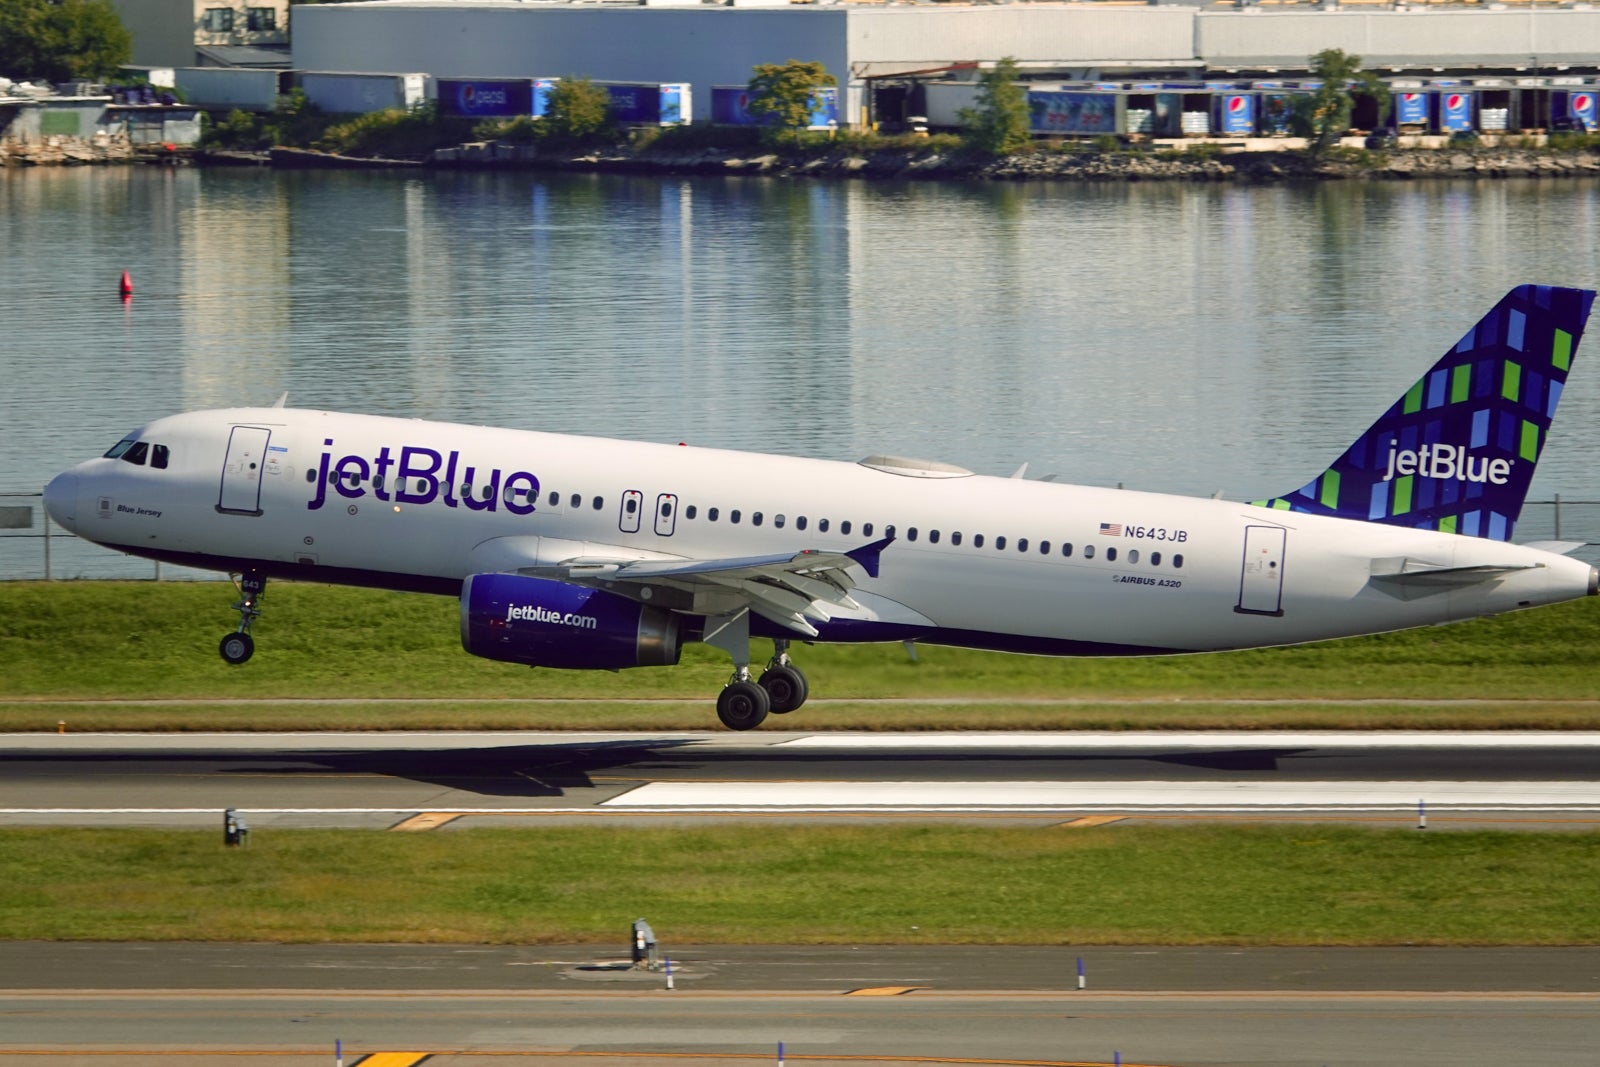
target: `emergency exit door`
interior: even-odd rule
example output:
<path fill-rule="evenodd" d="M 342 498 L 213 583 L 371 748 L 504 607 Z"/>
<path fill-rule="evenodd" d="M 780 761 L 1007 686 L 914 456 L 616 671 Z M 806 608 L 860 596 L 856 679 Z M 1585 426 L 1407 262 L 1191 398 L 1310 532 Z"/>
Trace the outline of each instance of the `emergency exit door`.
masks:
<path fill-rule="evenodd" d="M 241 514 L 260 515 L 261 478 L 271 430 L 256 427 L 234 426 L 231 432 L 222 475 L 218 507 L 219 511 Z"/>
<path fill-rule="evenodd" d="M 1286 539 L 1286 531 L 1283 527 L 1260 526 L 1246 526 L 1239 598 L 1235 612 L 1278 616 L 1282 615 L 1282 588 Z"/>

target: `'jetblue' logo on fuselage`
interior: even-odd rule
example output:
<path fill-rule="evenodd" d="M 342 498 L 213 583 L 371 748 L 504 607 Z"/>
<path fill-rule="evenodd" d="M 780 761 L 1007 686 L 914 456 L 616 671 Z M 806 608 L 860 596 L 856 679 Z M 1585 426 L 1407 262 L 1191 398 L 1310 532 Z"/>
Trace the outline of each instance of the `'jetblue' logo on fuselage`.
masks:
<path fill-rule="evenodd" d="M 371 495 L 380 501 L 418 505 L 441 501 L 446 507 L 492 512 L 502 505 L 507 512 L 521 516 L 534 513 L 540 484 L 536 476 L 523 470 L 503 473 L 501 469 L 462 464 L 459 451 L 443 452 L 420 446 L 401 446 L 397 455 L 386 445 L 371 460 L 353 454 L 334 459 L 331 439 L 325 439 L 313 497 L 306 505 L 310 511 L 324 507 L 330 485 L 337 494 L 351 500 Z"/>
<path fill-rule="evenodd" d="M 1470 455 L 1466 447 L 1443 444 L 1421 445 L 1417 450 L 1400 450 L 1391 446 L 1383 481 L 1391 481 L 1397 476 L 1417 475 L 1430 478 L 1499 485 L 1507 484 L 1514 461 L 1503 458 L 1493 458 Z"/>

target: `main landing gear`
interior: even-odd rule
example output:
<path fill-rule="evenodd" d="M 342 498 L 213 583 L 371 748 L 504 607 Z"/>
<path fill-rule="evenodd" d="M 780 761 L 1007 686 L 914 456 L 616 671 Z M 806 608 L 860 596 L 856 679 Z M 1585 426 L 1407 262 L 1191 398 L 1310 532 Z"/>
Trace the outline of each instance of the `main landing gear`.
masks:
<path fill-rule="evenodd" d="M 227 663 L 235 665 L 242 664 L 250 659 L 254 650 L 254 642 L 249 632 L 253 622 L 263 613 L 258 605 L 264 593 L 267 578 L 259 572 L 249 571 L 243 574 L 239 583 L 240 600 L 231 607 L 240 613 L 240 622 L 236 631 L 225 635 L 219 645 L 219 653 Z"/>
<path fill-rule="evenodd" d="M 716 620 L 720 625 L 709 627 L 704 642 L 731 652 L 736 665 L 732 677 L 717 699 L 717 717 L 729 729 L 742 731 L 756 728 L 771 714 L 786 714 L 799 708 L 808 696 L 808 685 L 804 674 L 791 664 L 787 651 L 790 643 L 788 639 L 774 639 L 774 655 L 757 681 L 752 681 L 749 666 L 748 611 L 743 611 L 734 616 Z"/>

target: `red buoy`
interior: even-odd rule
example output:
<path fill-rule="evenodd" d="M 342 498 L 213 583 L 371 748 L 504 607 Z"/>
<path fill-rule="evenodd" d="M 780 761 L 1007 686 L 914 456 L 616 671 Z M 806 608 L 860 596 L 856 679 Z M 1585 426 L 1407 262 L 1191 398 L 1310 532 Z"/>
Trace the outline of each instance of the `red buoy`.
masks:
<path fill-rule="evenodd" d="M 133 287 L 129 273 L 125 270 L 121 276 L 119 291 L 123 297 L 128 297 L 132 295 Z"/>

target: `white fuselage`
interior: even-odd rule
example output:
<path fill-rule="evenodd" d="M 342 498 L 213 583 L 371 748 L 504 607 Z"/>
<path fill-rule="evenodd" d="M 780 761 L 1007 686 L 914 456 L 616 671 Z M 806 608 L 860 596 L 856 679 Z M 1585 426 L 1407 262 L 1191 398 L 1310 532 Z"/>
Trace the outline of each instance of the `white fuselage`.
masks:
<path fill-rule="evenodd" d="M 53 518 L 85 538 L 133 553 L 231 571 L 254 567 L 268 575 L 454 593 L 468 575 L 575 558 L 725 559 L 809 550 L 844 552 L 891 535 L 876 576 L 859 579 L 860 612 L 820 627 L 823 641 L 904 638 L 1016 651 L 1094 654 L 1199 651 L 1276 645 L 1451 621 L 1583 596 L 1593 588 L 1591 567 L 1556 553 L 1478 538 L 1282 511 L 1231 502 L 972 475 L 951 470 L 857 464 L 328 412 L 271 408 L 194 412 L 153 421 L 138 436 L 168 448 L 165 470 L 109 458 L 90 460 L 53 482 L 46 497 Z M 1454 581 L 1396 583 L 1384 576 L 1447 571 Z"/>

